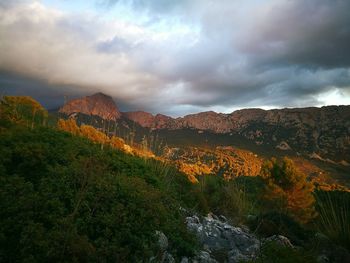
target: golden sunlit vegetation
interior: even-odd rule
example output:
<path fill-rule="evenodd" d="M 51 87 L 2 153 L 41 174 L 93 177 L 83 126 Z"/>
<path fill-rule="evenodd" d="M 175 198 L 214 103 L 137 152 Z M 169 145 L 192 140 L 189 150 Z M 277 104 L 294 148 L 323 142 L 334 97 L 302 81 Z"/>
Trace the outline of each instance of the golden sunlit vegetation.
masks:
<path fill-rule="evenodd" d="M 165 158 L 173 161 L 179 169 L 190 177 L 192 182 L 197 176 L 208 175 L 214 175 L 221 176 L 227 180 L 229 180 L 239 176 L 255 176 L 259 174 L 262 162 L 262 159 L 258 157 L 251 152 L 230 147 L 218 147 L 214 150 L 192 147 L 188 147 L 186 148 L 167 148 L 163 156 Z"/>
<path fill-rule="evenodd" d="M 288 158 L 284 158 L 279 161 L 273 158 L 269 161 L 265 162 L 261 170 L 260 176 L 267 182 L 267 191 L 265 197 L 270 200 L 272 205 L 277 206 L 286 213 L 290 215 L 301 223 L 306 223 L 316 216 L 314 205 L 315 203 L 315 199 L 312 193 L 314 187 L 312 183 L 308 181 L 306 175 L 300 172 L 295 166 L 292 160 Z"/>
<path fill-rule="evenodd" d="M 39 123 L 45 125 L 47 120 L 48 114 L 47 110 L 42 107 L 40 103 L 28 96 L 4 96 L 1 101 L 0 113 L 2 121 L 6 121 L 18 124 L 22 124 L 28 127 L 34 128 L 35 123 Z"/>
<path fill-rule="evenodd" d="M 122 138 L 112 135 L 113 136 L 108 136 L 103 132 L 90 125 L 84 125 L 78 126 L 73 118 L 66 119 L 68 120 L 60 119 L 58 120 L 57 125 L 58 129 L 71 133 L 74 135 L 84 137 L 90 140 L 95 143 L 100 144 L 102 149 L 105 145 L 117 149 L 122 150 L 127 153 L 136 155 L 141 157 L 150 158 L 155 157 L 153 153 L 146 148 L 136 145 L 131 146 L 125 143 L 125 142 Z"/>
<path fill-rule="evenodd" d="M 113 148 L 125 151 L 125 152 L 139 155 L 140 156 L 153 156 L 147 152 L 143 152 L 135 148 L 130 147 L 129 145 L 125 144 L 124 140 L 116 136 L 111 136 L 109 137 L 104 133 L 89 125 L 82 125 L 79 127 L 74 119 L 70 118 L 66 120 L 62 119 L 58 120 L 57 126 L 59 130 L 65 131 L 73 134 L 73 135 L 85 137 L 95 143 L 100 144 L 102 149 L 105 144 Z"/>

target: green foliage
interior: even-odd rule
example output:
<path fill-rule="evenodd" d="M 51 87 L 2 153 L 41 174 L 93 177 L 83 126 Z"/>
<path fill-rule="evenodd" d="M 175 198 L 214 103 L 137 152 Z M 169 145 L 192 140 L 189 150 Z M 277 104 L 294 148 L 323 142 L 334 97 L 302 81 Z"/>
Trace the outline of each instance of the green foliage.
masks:
<path fill-rule="evenodd" d="M 320 231 L 327 235 L 332 241 L 350 250 L 350 192 L 334 191 L 316 191 L 315 195 L 317 201 L 316 208 L 319 215 L 316 222 L 318 227 Z"/>
<path fill-rule="evenodd" d="M 281 213 L 270 211 L 261 214 L 248 221 L 249 227 L 256 233 L 263 237 L 269 237 L 275 235 L 281 235 L 285 236 L 289 238 L 293 244 L 298 245 L 303 245 L 309 242 L 313 235 L 312 231 L 308 230 L 299 223 L 289 216 Z"/>
<path fill-rule="evenodd" d="M 196 247 L 196 242 L 193 236 L 186 231 L 183 216 L 179 208 L 187 203 L 196 203 L 190 195 L 193 186 L 186 180 L 184 175 L 159 169 L 158 164 L 147 163 L 142 159 L 108 148 L 103 151 L 96 145 L 83 138 L 72 136 L 67 133 L 46 128 L 35 128 L 29 131 L 26 127 L 15 126 L 10 129 L 1 130 L 0 138 L 0 262 L 26 261 L 35 262 L 135 262 L 144 260 L 157 253 L 155 245 L 155 230 L 163 231 L 169 239 L 170 251 L 175 255 L 191 255 Z"/>
<path fill-rule="evenodd" d="M 315 256 L 310 253 L 305 251 L 293 249 L 293 248 L 282 246 L 274 242 L 268 242 L 263 245 L 258 255 L 257 259 L 248 262 L 255 263 L 262 263 L 266 262 L 273 263 L 316 263 Z"/>
<path fill-rule="evenodd" d="M 193 211 L 197 211 L 208 212 L 205 204 L 203 207 L 203 197 L 200 191 L 200 186 L 195 184 L 189 183 L 186 175 L 179 173 L 175 166 L 168 163 L 150 158 L 143 158 L 145 163 L 151 170 L 153 175 L 156 175 L 162 183 L 161 184 L 162 190 L 167 193 L 167 196 L 171 196 L 176 199 L 181 199 L 182 204 L 186 205 L 186 208 Z"/>
<path fill-rule="evenodd" d="M 258 206 L 256 201 L 260 191 L 255 190 L 259 188 L 263 189 L 261 185 L 263 181 L 258 177 L 239 177 L 233 180 L 228 181 L 218 176 L 199 176 L 199 182 L 205 202 L 209 210 L 217 214 L 222 214 L 230 218 L 238 223 L 241 223 L 245 221 L 248 215 L 254 214 L 258 213 Z"/>
<path fill-rule="evenodd" d="M 297 170 L 292 160 L 286 157 L 279 161 L 273 158 L 262 166 L 261 172 L 261 176 L 265 181 L 267 185 L 265 199 L 267 204 L 269 205 L 269 209 L 274 209 L 281 213 L 285 213 L 290 215 L 300 222 L 305 224 L 316 216 L 314 205 L 315 201 L 313 194 L 313 187 L 312 183 L 307 181 L 306 175 Z"/>

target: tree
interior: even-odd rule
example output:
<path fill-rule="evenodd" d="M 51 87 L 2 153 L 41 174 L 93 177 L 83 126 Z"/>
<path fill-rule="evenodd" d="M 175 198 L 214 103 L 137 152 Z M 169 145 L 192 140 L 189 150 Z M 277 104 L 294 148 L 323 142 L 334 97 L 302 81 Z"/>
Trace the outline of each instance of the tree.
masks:
<path fill-rule="evenodd" d="M 25 124 L 29 127 L 34 128 L 35 123 L 44 124 L 48 116 L 48 112 L 43 108 L 41 104 L 32 98 L 28 96 L 4 96 L 0 103 L 0 108 L 1 118 L 8 120 L 13 123 L 20 124 Z"/>
<path fill-rule="evenodd" d="M 266 181 L 267 185 L 265 199 L 269 201 L 269 203 L 276 207 L 283 212 L 290 214 L 293 218 L 302 223 L 305 223 L 314 218 L 316 214 L 314 206 L 315 200 L 313 193 L 313 186 L 311 182 L 307 181 L 306 175 L 300 172 L 296 167 L 291 159 L 286 157 L 279 161 L 277 159 L 273 158 L 263 164 L 260 175 Z"/>
<path fill-rule="evenodd" d="M 74 135 L 79 135 L 81 134 L 79 126 L 77 125 L 75 120 L 71 118 L 67 120 L 61 119 L 59 119 L 57 125 L 58 129 L 61 130 L 69 132 L 73 134 Z"/>

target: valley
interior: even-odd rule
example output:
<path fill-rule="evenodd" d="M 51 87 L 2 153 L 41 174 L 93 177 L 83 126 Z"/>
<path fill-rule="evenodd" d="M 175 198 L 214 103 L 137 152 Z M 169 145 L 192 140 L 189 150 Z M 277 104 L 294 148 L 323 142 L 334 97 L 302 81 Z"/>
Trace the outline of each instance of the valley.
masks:
<path fill-rule="evenodd" d="M 158 156 L 173 161 L 184 171 L 188 171 L 192 179 L 197 169 L 197 175 L 204 174 L 222 174 L 229 173 L 228 177 L 253 174 L 258 174 L 262 160 L 277 156 L 288 156 L 299 161 L 300 167 L 304 167 L 305 172 L 317 180 L 332 185 L 338 185 L 350 186 L 348 175 L 350 171 L 350 106 L 271 110 L 249 109 L 237 111 L 230 114 L 207 112 L 189 115 L 179 118 L 173 118 L 159 114 L 155 115 L 145 112 L 120 112 L 112 98 L 100 93 L 69 102 L 60 109 L 58 114 L 66 118 L 74 118 L 78 124 L 90 124 L 108 134 L 114 134 L 124 139 L 129 144 L 145 148 Z M 222 152 L 230 148 L 237 153 L 233 155 Z M 177 160 L 173 156 L 175 151 L 182 152 Z M 254 159 L 247 161 L 245 150 Z M 231 161 L 227 162 L 222 159 L 224 155 Z M 106 109 L 99 112 L 95 108 Z M 212 170 L 214 162 L 216 167 Z"/>

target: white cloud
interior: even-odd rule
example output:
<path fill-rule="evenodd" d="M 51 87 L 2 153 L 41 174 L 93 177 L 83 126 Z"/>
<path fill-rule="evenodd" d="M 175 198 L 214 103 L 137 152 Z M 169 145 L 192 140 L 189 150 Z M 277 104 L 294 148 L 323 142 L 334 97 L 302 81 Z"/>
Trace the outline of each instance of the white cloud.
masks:
<path fill-rule="evenodd" d="M 350 105 L 350 87 L 346 88 L 348 89 L 341 90 L 335 87 L 330 87 L 330 90 L 320 94 L 316 96 L 316 100 L 319 102 L 318 106 L 333 105 Z"/>

